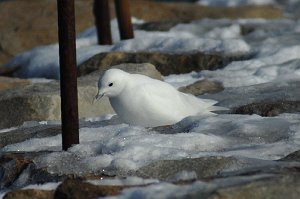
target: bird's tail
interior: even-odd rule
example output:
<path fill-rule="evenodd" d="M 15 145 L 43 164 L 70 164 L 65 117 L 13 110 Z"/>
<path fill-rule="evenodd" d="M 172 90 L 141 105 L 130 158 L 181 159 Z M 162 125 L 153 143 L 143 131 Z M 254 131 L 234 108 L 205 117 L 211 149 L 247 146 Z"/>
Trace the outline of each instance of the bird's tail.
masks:
<path fill-rule="evenodd" d="M 209 106 L 209 111 L 213 112 L 220 111 L 226 111 L 231 110 L 229 108 L 218 106 L 211 106 L 210 108 Z"/>

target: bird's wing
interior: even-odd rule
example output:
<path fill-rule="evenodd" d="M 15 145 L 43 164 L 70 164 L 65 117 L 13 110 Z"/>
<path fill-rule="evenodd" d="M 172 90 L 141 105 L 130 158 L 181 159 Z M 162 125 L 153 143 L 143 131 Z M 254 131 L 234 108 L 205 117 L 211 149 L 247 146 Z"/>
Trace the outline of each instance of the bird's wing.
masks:
<path fill-rule="evenodd" d="M 164 82 L 154 80 L 151 81 L 142 83 L 136 86 L 133 90 L 137 93 L 136 96 L 141 96 L 138 100 L 142 101 L 145 106 L 145 107 L 149 112 L 153 112 L 154 114 L 158 112 L 161 114 L 167 114 L 165 115 L 172 114 L 168 117 L 175 116 L 173 117 L 178 117 L 178 115 L 182 115 L 184 108 L 183 106 L 185 106 L 183 102 L 179 92 L 172 86 Z"/>

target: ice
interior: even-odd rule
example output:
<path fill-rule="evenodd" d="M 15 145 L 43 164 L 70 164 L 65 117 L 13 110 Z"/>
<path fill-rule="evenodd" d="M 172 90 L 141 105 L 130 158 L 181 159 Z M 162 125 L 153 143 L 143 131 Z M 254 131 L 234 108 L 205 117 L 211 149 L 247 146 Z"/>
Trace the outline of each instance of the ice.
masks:
<path fill-rule="evenodd" d="M 103 126 L 92 128 L 85 127 L 80 129 L 80 144 L 71 147 L 68 151 L 60 152 L 61 146 L 61 139 L 60 135 L 51 137 L 31 139 L 20 143 L 9 145 L 1 149 L 1 151 L 53 151 L 52 153 L 40 156 L 34 160 L 39 168 L 47 167 L 49 172 L 54 173 L 65 174 L 76 173 L 80 174 L 87 173 L 96 173 L 104 171 L 125 171 L 135 170 L 154 161 L 161 160 L 189 158 L 224 155 L 225 156 L 239 156 L 269 160 L 278 159 L 298 149 L 300 145 L 299 135 L 300 133 L 299 127 L 300 117 L 296 114 L 286 114 L 272 118 L 266 118 L 256 115 L 249 116 L 245 115 L 221 115 L 210 117 L 189 117 L 173 127 L 182 133 L 167 134 L 163 134 L 150 129 L 123 124 L 115 125 Z"/>
<path fill-rule="evenodd" d="M 144 199 L 155 198 L 159 199 L 168 198 L 182 198 L 186 195 L 191 196 L 195 194 L 201 190 L 204 192 L 206 191 L 209 192 L 216 188 L 216 186 L 212 184 L 208 184 L 203 182 L 198 181 L 189 185 L 176 185 L 168 183 L 161 183 L 138 188 L 132 188 L 126 189 L 122 191 L 122 195 L 116 196 L 107 197 L 107 199 L 116 199 L 120 198 L 124 199 L 135 198 Z"/>
<path fill-rule="evenodd" d="M 42 184 L 29 185 L 21 189 L 31 189 L 46 190 L 54 190 L 62 183 L 60 182 L 52 182 L 48 183 Z"/>
<path fill-rule="evenodd" d="M 104 185 L 121 186 L 128 186 L 145 185 L 150 184 L 159 183 L 160 181 L 156 179 L 144 179 L 139 177 L 133 176 L 129 176 L 131 177 L 127 177 L 124 179 L 116 178 L 112 179 L 110 178 L 108 179 L 104 178 L 100 180 L 93 180 L 87 181 L 90 183 L 96 185 Z"/>

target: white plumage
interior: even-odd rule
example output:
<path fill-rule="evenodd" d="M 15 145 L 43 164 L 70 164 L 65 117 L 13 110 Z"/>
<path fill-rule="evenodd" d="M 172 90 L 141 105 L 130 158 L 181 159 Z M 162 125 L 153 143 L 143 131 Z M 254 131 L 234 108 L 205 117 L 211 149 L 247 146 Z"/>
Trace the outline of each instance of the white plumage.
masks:
<path fill-rule="evenodd" d="M 99 80 L 98 85 L 98 93 L 96 97 L 97 100 L 104 96 L 108 97 L 113 108 L 120 118 L 126 123 L 139 126 L 149 127 L 153 127 L 173 124 L 188 116 L 195 115 L 214 115 L 211 111 L 222 110 L 228 110 L 225 108 L 216 106 L 212 106 L 218 101 L 206 99 L 201 99 L 189 94 L 186 94 L 178 91 L 168 83 L 161 81 L 139 74 L 130 74 L 119 69 L 108 69 Z"/>

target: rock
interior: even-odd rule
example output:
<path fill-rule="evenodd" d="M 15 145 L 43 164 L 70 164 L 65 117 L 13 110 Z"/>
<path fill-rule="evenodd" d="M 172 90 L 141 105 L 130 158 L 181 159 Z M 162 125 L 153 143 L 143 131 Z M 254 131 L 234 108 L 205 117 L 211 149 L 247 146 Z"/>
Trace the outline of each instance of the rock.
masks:
<path fill-rule="evenodd" d="M 300 173 L 287 173 L 289 174 L 275 176 L 270 178 L 263 179 L 249 183 L 245 184 L 241 184 L 237 186 L 223 188 L 216 190 L 212 196 L 208 197 L 210 199 L 226 199 L 224 198 L 239 199 L 241 198 L 246 199 L 250 199 L 254 198 L 259 199 L 263 199 L 267 198 L 278 199 L 284 198 L 295 199 L 299 198 L 300 192 Z"/>
<path fill-rule="evenodd" d="M 31 189 L 27 189 L 23 190 L 19 189 L 19 190 L 12 191 L 5 194 L 4 199 L 52 199 L 54 195 L 54 191 L 50 190 L 43 190 Z"/>
<path fill-rule="evenodd" d="M 196 158 L 177 160 L 163 160 L 152 163 L 146 166 L 139 169 L 136 174 L 144 178 L 153 178 L 165 181 L 166 180 L 174 178 L 178 173 L 184 171 L 191 172 L 195 172 L 198 179 L 202 178 L 206 178 L 218 175 L 218 173 L 229 166 L 237 161 L 234 157 L 202 157 L 200 158 Z"/>
<path fill-rule="evenodd" d="M 279 160 L 282 161 L 296 161 L 300 162 L 300 150 L 299 150 L 297 151 L 296 151 L 292 153 L 281 159 Z"/>
<path fill-rule="evenodd" d="M 12 130 L 8 132 L 4 132 L 0 134 L 0 148 L 1 148 L 7 145 L 25 141 L 26 140 L 32 138 L 38 138 L 54 136 L 60 134 L 61 134 L 61 126 L 57 125 L 58 126 L 46 125 L 40 125 L 38 126 L 31 127 L 25 128 L 19 128 L 15 130 Z"/>
<path fill-rule="evenodd" d="M 16 88 L 23 87 L 28 85 L 32 83 L 28 80 L 16 78 L 2 77 L 0 75 L 0 92 L 4 90 L 6 90 Z"/>
<path fill-rule="evenodd" d="M 0 127 L 5 128 L 20 125 L 25 121 L 30 121 L 53 120 L 57 120 L 60 113 L 60 97 L 58 92 L 59 90 L 59 84 L 56 82 L 52 82 L 48 83 L 36 84 L 30 85 L 25 87 L 12 90 L 8 90 L 1 93 L 0 100 L 1 118 L 3 118 L 0 122 Z"/>
<path fill-rule="evenodd" d="M 60 198 L 69 199 L 89 199 L 101 197 L 117 195 L 121 192 L 123 188 L 119 186 L 102 186 L 98 185 L 98 186 L 85 182 L 79 179 L 66 179 L 56 190 L 54 195 L 54 199 L 62 199 Z"/>
<path fill-rule="evenodd" d="M 216 55 L 210 55 L 201 53 L 201 52 L 185 54 L 162 53 L 156 52 L 141 52 L 137 53 L 129 52 L 111 52 L 107 53 L 101 53 L 94 56 L 82 64 L 78 68 L 78 72 L 79 76 L 85 75 L 99 69 L 102 70 L 106 70 L 111 66 L 123 63 L 150 63 L 156 66 L 157 70 L 163 75 L 175 74 L 188 73 L 192 71 L 209 70 L 213 70 L 224 67 L 228 62 L 236 58 L 226 58 Z"/>
<path fill-rule="evenodd" d="M 133 73 L 145 75 L 154 79 L 163 80 L 162 77 L 161 73 L 159 72 L 153 64 L 147 63 L 124 63 L 120 64 L 111 66 L 105 66 L 98 69 L 97 71 L 90 74 L 89 78 L 98 83 L 98 80 L 100 76 L 102 76 L 105 71 L 111 68 L 117 68 L 125 71 L 129 73 Z M 83 78 L 79 78 L 79 82 L 82 79 L 88 79 L 84 77 Z M 94 78 L 90 78 L 91 76 Z"/>
<path fill-rule="evenodd" d="M 15 89 L 3 91 L 0 96 L 0 115 L 2 119 L 0 121 L 0 128 L 7 128 L 20 125 L 27 121 L 60 120 L 60 100 L 59 81 L 53 81 L 46 83 L 38 83 Z M 94 98 L 97 92 L 97 84 L 100 74 L 105 70 L 100 70 L 92 74 L 82 77 L 78 79 L 78 98 L 79 118 L 92 117 L 115 113 L 110 105 L 108 98 L 104 98 L 93 104 Z M 114 67 L 122 69 L 129 72 L 144 74 L 154 78 L 161 79 L 160 73 L 156 70 L 154 66 L 150 64 L 122 64 Z"/>
<path fill-rule="evenodd" d="M 179 21 L 150 21 L 152 22 L 147 22 L 140 24 L 133 24 L 134 28 L 139 30 L 152 31 L 168 31 L 173 27 L 180 23 Z"/>
<path fill-rule="evenodd" d="M 300 96 L 298 89 L 300 85 L 300 81 L 294 80 L 282 82 L 273 82 L 255 85 L 241 87 L 227 88 L 221 92 L 213 94 L 209 94 L 201 96 L 203 98 L 214 99 L 218 101 L 218 105 L 221 106 L 226 107 L 231 109 L 231 113 L 247 114 L 251 114 L 253 113 L 265 116 L 273 116 L 282 113 L 291 113 L 296 112 L 300 110 L 299 106 Z"/>
<path fill-rule="evenodd" d="M 29 165 L 30 161 L 23 158 L 16 158 L 16 156 L 12 154 L 7 154 L 9 155 L 1 155 L 0 162 L 0 189 L 11 186 L 13 183 L 28 165 Z"/>
<path fill-rule="evenodd" d="M 201 95 L 207 93 L 216 93 L 221 91 L 224 90 L 222 83 L 214 81 L 210 81 L 210 80 L 205 79 L 196 82 L 190 85 L 183 87 L 179 88 L 178 90 L 185 93 L 189 93 L 194 95 L 196 96 Z"/>
<path fill-rule="evenodd" d="M 256 102 L 239 107 L 233 110 L 232 113 L 237 114 L 257 114 L 262 116 L 269 117 L 276 116 L 282 113 L 291 113 L 300 112 L 300 101 L 299 101 L 279 100 L 281 101 L 269 102 L 267 101 L 263 102 Z"/>

